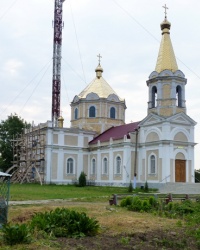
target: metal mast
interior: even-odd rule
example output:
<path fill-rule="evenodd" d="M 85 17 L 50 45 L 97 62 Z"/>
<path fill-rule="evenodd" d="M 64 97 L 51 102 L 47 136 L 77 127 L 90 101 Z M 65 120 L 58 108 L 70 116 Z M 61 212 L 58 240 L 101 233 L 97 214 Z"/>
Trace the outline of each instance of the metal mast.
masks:
<path fill-rule="evenodd" d="M 62 8 L 63 2 L 66 0 L 55 0 L 54 19 L 54 28 L 53 49 L 53 70 L 52 91 L 52 122 L 53 126 L 57 126 L 57 122 L 58 118 L 60 115 L 60 99 L 61 79 L 61 58 L 62 38 L 62 30 L 63 26 L 62 17 Z"/>

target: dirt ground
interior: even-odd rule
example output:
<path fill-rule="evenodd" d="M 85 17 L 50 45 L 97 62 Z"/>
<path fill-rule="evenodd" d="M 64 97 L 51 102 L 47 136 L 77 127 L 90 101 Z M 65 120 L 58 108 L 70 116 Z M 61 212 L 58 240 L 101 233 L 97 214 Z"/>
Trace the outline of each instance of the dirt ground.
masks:
<path fill-rule="evenodd" d="M 94 237 L 87 237 L 78 239 L 70 238 L 59 238 L 53 241 L 58 246 L 54 249 L 79 250 L 109 250 L 116 249 L 123 250 L 127 249 L 140 250 L 173 249 L 195 250 L 199 249 L 193 239 L 186 235 L 186 228 L 183 222 L 179 220 L 163 218 L 152 214 L 144 213 L 138 213 L 127 211 L 127 209 L 108 205 L 108 202 L 97 202 L 93 203 L 87 202 L 57 201 L 46 204 L 20 205 L 18 204 L 10 206 L 9 216 L 9 220 L 15 223 L 28 221 L 35 212 L 52 210 L 56 207 L 65 207 L 74 209 L 80 212 L 86 212 L 89 216 L 94 217 L 98 220 L 101 226 L 100 233 Z M 43 248 L 37 247 L 38 250 Z"/>

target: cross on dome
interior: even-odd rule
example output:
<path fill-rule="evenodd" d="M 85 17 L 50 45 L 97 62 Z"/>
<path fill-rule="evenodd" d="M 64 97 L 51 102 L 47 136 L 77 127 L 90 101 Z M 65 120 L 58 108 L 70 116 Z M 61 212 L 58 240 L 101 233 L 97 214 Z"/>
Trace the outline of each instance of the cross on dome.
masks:
<path fill-rule="evenodd" d="M 169 9 L 166 5 L 166 4 L 163 6 L 162 6 L 165 10 L 164 14 L 165 12 L 165 19 L 167 19 L 167 9 Z"/>
<path fill-rule="evenodd" d="M 96 56 L 99 58 L 99 66 L 101 61 L 102 56 L 100 54 Z"/>

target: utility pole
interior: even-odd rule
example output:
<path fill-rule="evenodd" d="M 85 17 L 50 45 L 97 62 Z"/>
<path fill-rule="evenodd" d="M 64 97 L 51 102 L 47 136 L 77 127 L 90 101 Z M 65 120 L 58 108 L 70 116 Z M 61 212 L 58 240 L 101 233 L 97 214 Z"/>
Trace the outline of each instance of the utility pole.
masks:
<path fill-rule="evenodd" d="M 52 125 L 56 127 L 58 124 L 57 125 L 58 118 L 60 115 L 60 101 L 61 81 L 61 58 L 62 38 L 62 30 L 63 26 L 62 15 L 63 9 L 62 11 L 63 2 L 66 0 L 55 0 L 54 17 L 54 27 L 53 48 L 53 69 L 52 90 Z"/>
<path fill-rule="evenodd" d="M 136 134 L 135 141 L 135 154 L 134 169 L 134 175 L 133 184 L 133 188 L 136 189 L 137 181 L 137 157 L 138 143 L 138 139 L 139 127 L 135 129 L 135 136 Z"/>

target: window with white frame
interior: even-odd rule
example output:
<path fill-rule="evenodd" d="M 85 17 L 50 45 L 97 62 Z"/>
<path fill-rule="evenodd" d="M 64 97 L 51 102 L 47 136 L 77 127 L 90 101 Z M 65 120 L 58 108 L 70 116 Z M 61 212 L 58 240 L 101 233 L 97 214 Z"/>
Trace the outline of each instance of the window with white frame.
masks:
<path fill-rule="evenodd" d="M 155 155 L 151 155 L 150 158 L 150 174 L 155 174 L 156 172 L 156 160 Z"/>
<path fill-rule="evenodd" d="M 108 160 L 109 159 L 105 158 L 103 160 L 103 167 L 102 171 L 103 169 L 102 173 L 104 174 L 108 174 Z"/>
<path fill-rule="evenodd" d="M 67 174 L 73 174 L 74 172 L 74 160 L 72 158 L 68 158 L 67 163 Z"/>
<path fill-rule="evenodd" d="M 120 174 L 121 172 L 121 157 L 119 156 L 117 156 L 116 161 L 116 174 Z"/>
<path fill-rule="evenodd" d="M 92 175 L 95 175 L 96 173 L 96 163 L 95 159 L 92 159 L 91 172 Z"/>

